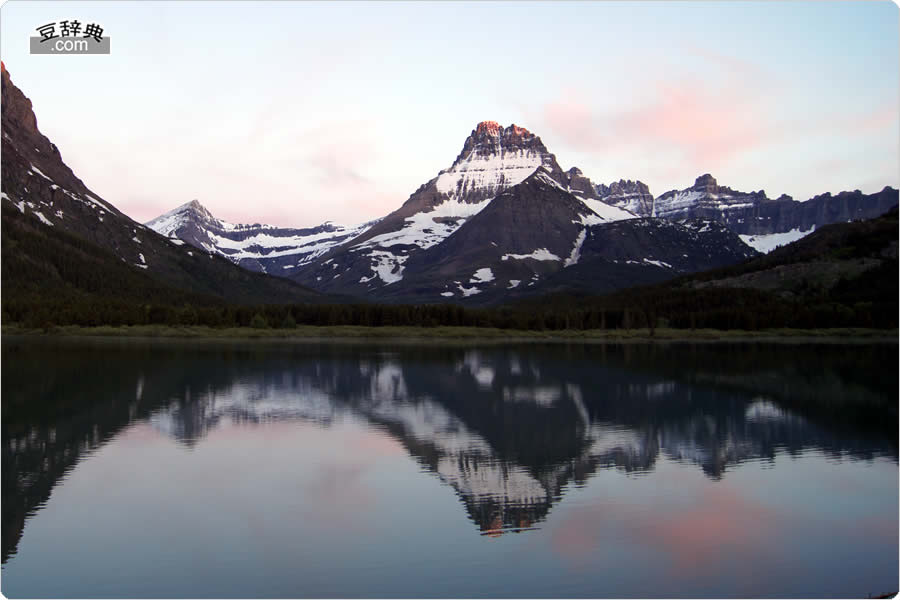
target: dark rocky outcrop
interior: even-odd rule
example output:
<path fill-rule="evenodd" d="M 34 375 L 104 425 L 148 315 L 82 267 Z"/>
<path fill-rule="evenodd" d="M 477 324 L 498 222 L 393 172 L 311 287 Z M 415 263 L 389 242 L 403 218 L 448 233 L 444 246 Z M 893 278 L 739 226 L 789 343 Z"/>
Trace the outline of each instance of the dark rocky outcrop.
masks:
<path fill-rule="evenodd" d="M 647 185 L 639 181 L 626 180 L 622 179 L 607 186 L 603 184 L 596 186 L 597 197 L 607 203 L 632 212 L 639 216 L 646 217 L 652 215 L 654 198 Z"/>

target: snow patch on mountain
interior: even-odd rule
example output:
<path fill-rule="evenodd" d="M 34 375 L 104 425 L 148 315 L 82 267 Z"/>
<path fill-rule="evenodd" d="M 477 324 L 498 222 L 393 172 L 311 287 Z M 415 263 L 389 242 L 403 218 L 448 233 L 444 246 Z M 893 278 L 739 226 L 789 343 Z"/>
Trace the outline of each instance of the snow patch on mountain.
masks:
<path fill-rule="evenodd" d="M 53 226 L 53 223 L 46 218 L 41 212 L 37 211 L 33 211 L 33 214 L 43 223 L 49 226 Z"/>
<path fill-rule="evenodd" d="M 49 181 L 53 182 L 53 180 L 42 172 L 36 167 L 34 165 L 30 165 L 30 169 L 35 173 L 48 180 Z"/>
<path fill-rule="evenodd" d="M 545 167 L 541 167 L 537 172 L 535 176 L 535 180 L 539 181 L 545 184 L 558 189 L 562 191 L 571 192 L 568 188 L 564 187 L 551 177 L 550 178 L 549 170 Z"/>
<path fill-rule="evenodd" d="M 495 277 L 491 269 L 489 268 L 482 268 L 475 271 L 470 280 L 470 283 L 485 283 L 489 282 L 494 281 Z"/>
<path fill-rule="evenodd" d="M 616 207 L 599 200 L 585 198 L 581 196 L 575 195 L 585 206 L 591 210 L 593 214 L 586 215 L 582 216 L 581 223 L 585 225 L 591 225 L 638 218 L 635 214 L 625 209 Z"/>
<path fill-rule="evenodd" d="M 672 267 L 670 264 L 662 261 L 649 259 L 644 257 L 643 262 L 645 263 L 657 266 L 662 268 L 666 268 L 671 269 Z"/>
<path fill-rule="evenodd" d="M 530 259 L 541 261 L 558 261 L 562 260 L 559 256 L 555 255 L 545 248 L 539 248 L 528 254 L 514 254 L 510 253 L 502 255 L 501 260 L 505 261 L 511 259 L 519 260 Z"/>
<path fill-rule="evenodd" d="M 397 245 L 414 245 L 424 250 L 440 243 L 456 230 L 468 219 L 477 214 L 489 204 L 490 200 L 486 200 L 476 203 L 467 203 L 455 200 L 448 200 L 436 206 L 432 211 L 418 213 L 406 218 L 404 227 L 398 230 L 375 236 L 353 247 L 354 248 L 378 247 L 385 248 Z"/>
<path fill-rule="evenodd" d="M 458 284 L 458 288 L 465 298 L 467 297 L 481 293 L 481 290 L 474 286 L 469 288 L 464 287 L 462 284 Z"/>
<path fill-rule="evenodd" d="M 787 232 L 770 234 L 752 235 L 739 235 L 742 241 L 762 253 L 768 253 L 781 246 L 791 243 L 800 239 L 811 233 L 815 230 L 815 225 L 809 229 L 805 231 L 796 228 Z"/>
<path fill-rule="evenodd" d="M 403 263 L 407 260 L 408 256 L 399 256 L 387 251 L 372 251 L 369 256 L 372 258 L 372 265 L 373 275 L 369 277 L 364 277 L 359 280 L 360 283 L 366 283 L 372 280 L 377 276 L 386 284 L 391 284 L 402 280 L 404 267 Z"/>
<path fill-rule="evenodd" d="M 587 229 L 583 229 L 579 234 L 575 241 L 571 254 L 564 262 L 564 268 L 577 264 L 580 257 L 582 246 L 586 238 L 587 233 Z"/>
<path fill-rule="evenodd" d="M 540 154 L 525 149 L 509 151 L 502 150 L 497 154 L 485 156 L 473 152 L 462 161 L 439 174 L 436 183 L 437 190 L 453 198 L 458 198 L 477 190 L 487 190 L 493 192 L 521 183 L 541 165 L 543 160 Z"/>

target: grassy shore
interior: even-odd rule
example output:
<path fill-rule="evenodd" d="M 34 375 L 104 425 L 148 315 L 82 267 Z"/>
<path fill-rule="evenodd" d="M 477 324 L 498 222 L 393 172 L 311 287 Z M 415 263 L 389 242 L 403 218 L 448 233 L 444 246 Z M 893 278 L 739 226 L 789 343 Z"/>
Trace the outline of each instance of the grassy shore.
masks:
<path fill-rule="evenodd" d="M 395 339 L 462 340 L 521 340 L 552 341 L 556 340 L 617 341 L 819 341 L 898 341 L 898 330 L 854 328 L 828 329 L 777 329 L 754 331 L 700 329 L 692 330 L 677 329 L 579 330 L 534 331 L 468 327 L 410 327 L 392 326 L 374 327 L 352 326 L 299 326 L 291 329 L 253 328 L 215 328 L 203 326 L 165 326 L 161 325 L 85 327 L 75 326 L 55 327 L 49 330 L 26 328 L 14 325 L 3 325 L 2 335 L 16 335 L 62 337 L 84 336 L 158 338 L 301 340 L 306 339 Z"/>

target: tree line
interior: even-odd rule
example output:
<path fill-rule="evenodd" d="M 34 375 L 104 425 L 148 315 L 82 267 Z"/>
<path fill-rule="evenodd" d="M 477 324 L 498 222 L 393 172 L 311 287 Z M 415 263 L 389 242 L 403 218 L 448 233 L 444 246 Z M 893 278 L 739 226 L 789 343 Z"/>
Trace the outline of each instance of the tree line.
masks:
<path fill-rule="evenodd" d="M 843 302 L 831 294 L 812 299 L 788 300 L 760 290 L 728 288 L 689 289 L 651 288 L 628 291 L 603 297 L 547 297 L 527 303 L 489 308 L 472 308 L 449 304 L 403 305 L 371 304 L 322 304 L 258 305 L 141 303 L 92 297 L 72 298 L 63 300 L 32 297 L 3 299 L 2 322 L 45 328 L 60 325 L 147 325 L 274 328 L 293 328 L 299 325 L 330 326 L 396 326 L 419 327 L 457 326 L 542 331 L 552 330 L 685 329 L 756 330 L 776 328 L 818 328 L 851 327 L 894 328 L 898 327 L 896 291 L 893 298 L 851 297 Z"/>

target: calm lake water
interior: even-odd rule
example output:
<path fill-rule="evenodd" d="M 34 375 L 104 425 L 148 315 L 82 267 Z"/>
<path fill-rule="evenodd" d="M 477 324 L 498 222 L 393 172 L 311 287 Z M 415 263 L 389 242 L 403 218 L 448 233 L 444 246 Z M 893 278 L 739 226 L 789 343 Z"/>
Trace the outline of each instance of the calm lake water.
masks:
<path fill-rule="evenodd" d="M 308 343 L 28 340 L 6 337 L 2 344 L 2 592 L 11 597 L 859 597 L 898 590 L 898 345 L 628 344 L 442 344 Z"/>

